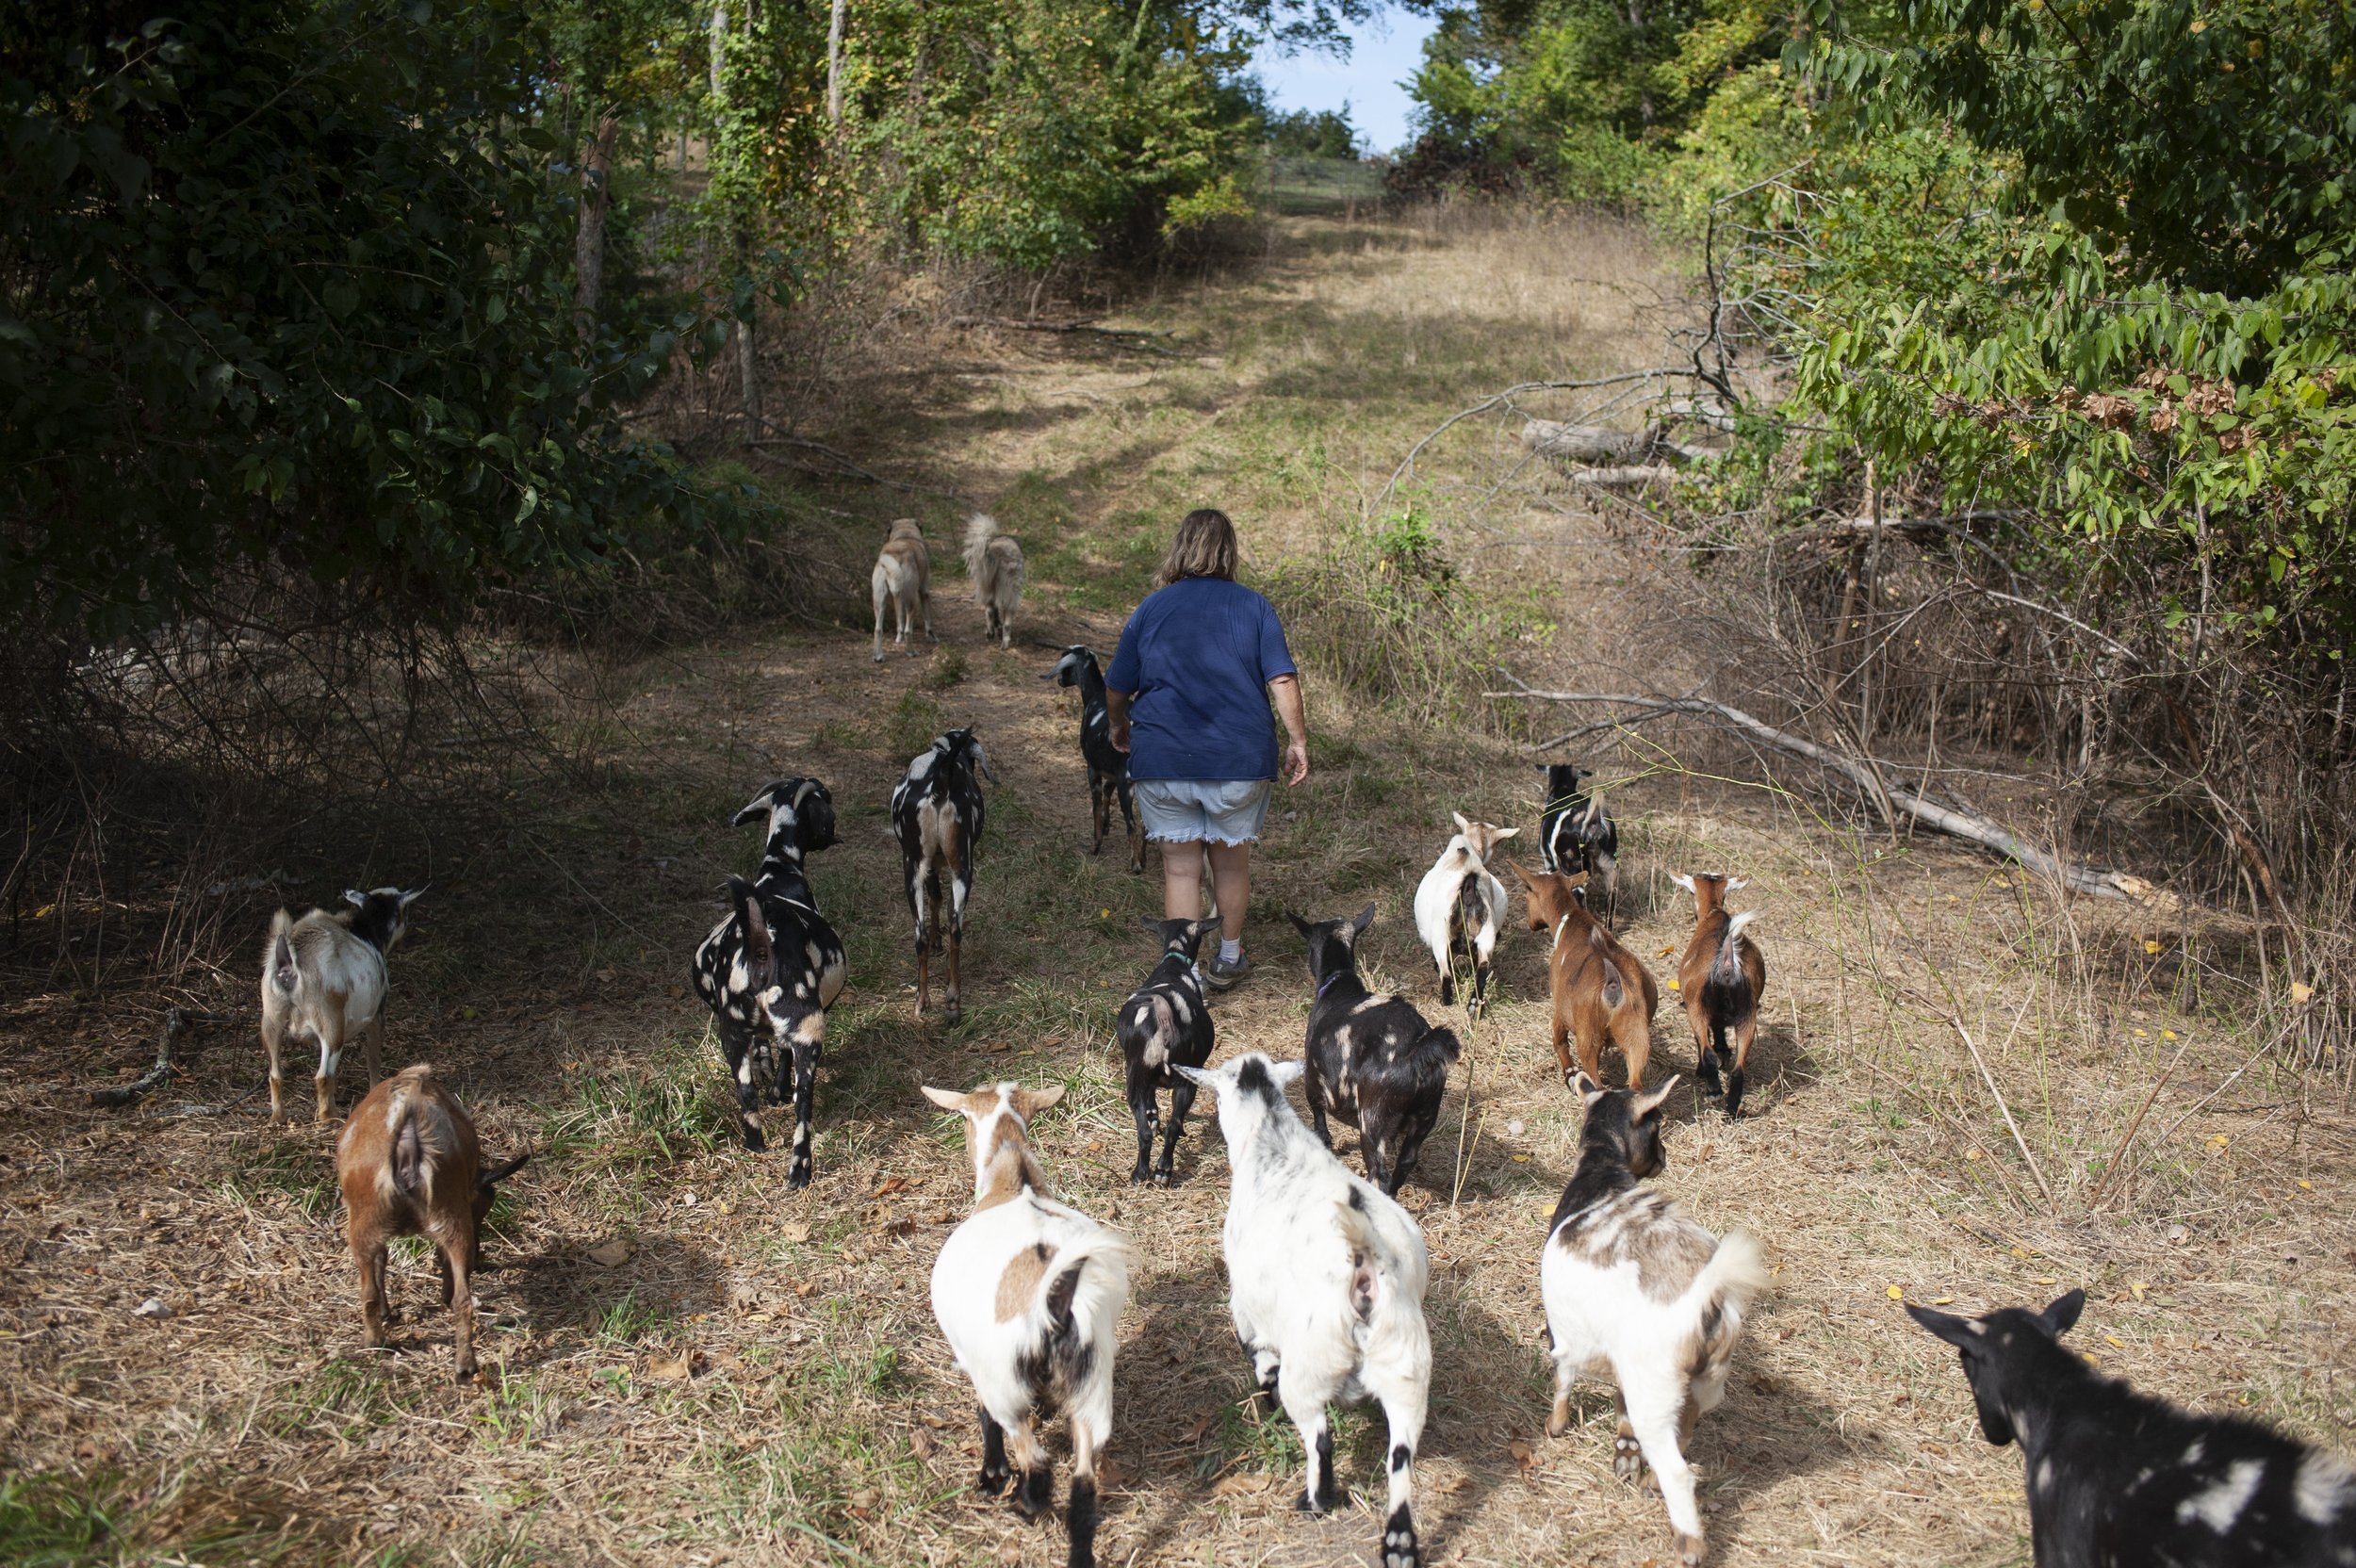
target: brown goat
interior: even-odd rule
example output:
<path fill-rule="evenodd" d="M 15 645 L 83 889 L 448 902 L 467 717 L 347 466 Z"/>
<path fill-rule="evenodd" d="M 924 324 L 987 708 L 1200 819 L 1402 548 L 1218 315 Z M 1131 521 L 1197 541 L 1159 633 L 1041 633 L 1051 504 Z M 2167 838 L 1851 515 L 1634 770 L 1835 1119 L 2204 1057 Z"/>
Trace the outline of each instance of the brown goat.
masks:
<path fill-rule="evenodd" d="M 1649 1055 L 1651 1021 L 1658 1005 L 1659 988 L 1651 974 L 1584 906 L 1586 873 L 1575 876 L 1531 872 L 1513 860 L 1507 862 L 1525 888 L 1529 928 L 1554 931 L 1549 965 L 1553 1045 L 1566 1086 L 1573 1082 L 1573 1056 L 1567 1041 L 1576 1046 L 1578 1067 L 1601 1085 L 1601 1052 L 1606 1043 L 1618 1047 L 1628 1066 L 1629 1088 L 1641 1090 Z"/>
<path fill-rule="evenodd" d="M 385 1264 L 389 1238 L 422 1233 L 435 1244 L 445 1304 L 455 1312 L 456 1377 L 463 1383 L 474 1376 L 472 1275 L 480 1264 L 480 1231 L 495 1199 L 495 1184 L 525 1164 L 528 1153 L 485 1170 L 474 1124 L 460 1102 L 420 1063 L 377 1085 L 352 1111 L 338 1144 L 338 1178 L 347 1211 L 348 1240 L 358 1269 L 367 1346 L 382 1348 L 386 1343 Z"/>
<path fill-rule="evenodd" d="M 1743 1094 L 1746 1061 L 1757 1031 L 1759 1003 L 1764 992 L 1765 974 L 1762 952 L 1742 931 L 1759 911 L 1729 915 L 1724 906 L 1725 893 L 1745 887 L 1747 879 L 1703 872 L 1691 876 L 1677 874 L 1672 879 L 1696 897 L 1697 923 L 1679 961 L 1679 989 L 1698 1050 L 1697 1085 L 1703 1096 L 1724 1094 L 1726 1115 L 1737 1117 Z M 1727 1069 L 1722 1087 L 1721 1066 Z"/>

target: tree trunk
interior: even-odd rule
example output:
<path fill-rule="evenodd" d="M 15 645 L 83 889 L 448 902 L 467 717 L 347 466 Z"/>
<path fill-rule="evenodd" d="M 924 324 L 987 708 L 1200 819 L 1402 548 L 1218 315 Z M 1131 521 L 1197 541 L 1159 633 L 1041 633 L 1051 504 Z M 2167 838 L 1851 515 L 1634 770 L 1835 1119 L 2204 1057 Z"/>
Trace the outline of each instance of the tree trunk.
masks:
<path fill-rule="evenodd" d="M 845 19 L 845 0 L 831 0 L 827 51 L 827 113 L 830 125 L 840 126 L 843 115 L 843 101 L 841 78 Z"/>
<path fill-rule="evenodd" d="M 611 203 L 610 174 L 618 130 L 618 118 L 611 112 L 602 115 L 582 159 L 581 202 L 576 235 L 576 327 L 583 343 L 593 341 L 597 333 L 606 253 L 607 220 Z"/>
<path fill-rule="evenodd" d="M 725 0 L 720 0 L 713 8 L 709 26 L 710 53 L 710 91 L 715 102 L 725 98 L 724 66 L 726 46 L 730 22 L 728 8 Z"/>
<path fill-rule="evenodd" d="M 758 312 L 757 301 L 746 317 L 738 320 L 734 330 L 741 385 L 744 440 L 748 443 L 760 438 L 763 425 L 761 393 L 758 371 L 754 318 Z"/>

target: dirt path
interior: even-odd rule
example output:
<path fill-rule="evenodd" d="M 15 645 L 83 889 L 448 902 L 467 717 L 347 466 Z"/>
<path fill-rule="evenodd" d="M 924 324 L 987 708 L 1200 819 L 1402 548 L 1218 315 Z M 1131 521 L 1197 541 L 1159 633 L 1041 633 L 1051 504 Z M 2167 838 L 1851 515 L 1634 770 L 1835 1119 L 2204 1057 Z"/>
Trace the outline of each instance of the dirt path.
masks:
<path fill-rule="evenodd" d="M 582 745 L 604 787 L 548 807 L 562 830 L 451 838 L 415 939 L 394 956 L 393 1056 L 442 1063 L 499 1148 L 535 1148 L 496 1217 L 483 1285 L 485 1388 L 450 1387 L 448 1326 L 416 1251 L 396 1271 L 397 1354 L 363 1354 L 328 1172 L 329 1134 L 262 1123 L 246 953 L 223 954 L 219 1004 L 243 1012 L 143 1114 L 91 1112 L 81 1085 L 137 1066 L 146 1019 L 126 998 L 18 997 L 0 1019 L 0 1459 L 32 1478 L 0 1494 L 0 1557 L 21 1559 L 106 1513 L 134 1544 L 201 1561 L 1056 1561 L 1062 1538 L 973 1498 L 970 1400 L 929 1319 L 925 1280 L 970 1186 L 958 1139 L 916 1092 L 1006 1076 L 1072 1089 L 1036 1132 L 1066 1196 L 1131 1233 L 1138 1250 L 1100 1553 L 1106 1563 L 1365 1563 L 1378 1539 L 1382 1432 L 1357 1411 L 1336 1431 L 1349 1505 L 1322 1523 L 1290 1510 L 1300 1448 L 1288 1427 L 1249 1420 L 1218 1257 L 1227 1161 L 1206 1119 L 1189 1129 L 1172 1191 L 1132 1190 L 1111 1009 L 1150 965 L 1156 888 L 1086 850 L 1075 702 L 1038 679 L 1067 640 L 1109 647 L 1149 541 L 1190 487 L 1218 477 L 1269 553 L 1314 531 L 1414 425 L 1486 374 L 1530 290 L 1478 310 L 1403 309 L 1484 253 L 1391 236 L 1389 252 L 1332 245 L 1282 273 L 1188 300 L 1218 358 L 1146 365 L 1109 350 L 1053 374 L 1025 344 L 990 383 L 1022 429 L 1001 443 L 955 398 L 915 423 L 929 465 L 972 465 L 1030 547 L 1038 580 L 1010 653 L 985 646 L 935 509 L 940 644 L 871 664 L 863 632 L 780 629 L 648 664 Z M 1936 846 L 1859 845 L 1742 781 L 1632 767 L 1614 802 L 1628 845 L 1628 944 L 1663 974 L 1688 917 L 1667 873 L 1719 865 L 1746 872 L 1770 964 L 1769 1004 L 1742 1122 L 1679 1103 L 1661 1184 L 1706 1224 L 1759 1235 L 1781 1274 L 1694 1448 L 1717 1561 L 1951 1565 L 2026 1560 L 2018 1457 L 1982 1444 L 1950 1354 L 1905 1322 L 1890 1293 L 1972 1307 L 2090 1289 L 2080 1343 L 2107 1368 L 2181 1398 L 2260 1413 L 2348 1447 L 2350 1123 L 2258 1072 L 2204 1107 L 2244 1052 L 2150 935 L 2105 910 L 2062 910 L 1983 863 Z M 1661 1503 L 1612 1479 L 1609 1392 L 1590 1387 L 1572 1433 L 1551 1443 L 1534 1258 L 1578 1132 L 1546 1043 L 1541 947 L 1517 929 L 1410 1201 L 1430 1238 L 1437 1379 L 1417 1502 L 1431 1561 L 1447 1564 L 1666 1561 Z M 1222 1051 L 1298 1052 L 1308 990 L 1283 908 L 1327 916 L 1378 904 L 1369 967 L 1437 1014 L 1406 906 L 1453 809 L 1534 828 L 1537 774 L 1511 748 L 1390 720 L 1313 679 L 1314 778 L 1279 801 L 1251 912 L 1258 976 L 1216 1009 Z M 757 834 L 723 825 L 767 778 L 799 771 L 827 780 L 843 828 L 813 879 L 850 949 L 851 986 L 830 1020 L 813 1187 L 788 1193 L 783 1162 L 736 1151 L 716 1055 L 683 977 L 725 875 L 758 858 Z M 966 1021 L 912 1020 L 908 924 L 884 805 L 907 757 L 950 723 L 977 727 L 999 772 L 967 949 Z M 2086 1164 L 2105 1158 L 2177 1039 L 2194 1041 L 2151 1121 L 2195 1117 L 2102 1213 L 2087 1212 Z M 2022 1161 L 1953 1036 L 1901 1002 L 1949 980 L 2040 1161 Z M 1654 1025 L 1661 1071 L 1690 1070 L 1693 1052 L 1672 992 Z M 1426 257 L 1421 284 L 1381 281 L 1400 253 Z M 1599 343 L 1626 310 L 1595 294 Z"/>

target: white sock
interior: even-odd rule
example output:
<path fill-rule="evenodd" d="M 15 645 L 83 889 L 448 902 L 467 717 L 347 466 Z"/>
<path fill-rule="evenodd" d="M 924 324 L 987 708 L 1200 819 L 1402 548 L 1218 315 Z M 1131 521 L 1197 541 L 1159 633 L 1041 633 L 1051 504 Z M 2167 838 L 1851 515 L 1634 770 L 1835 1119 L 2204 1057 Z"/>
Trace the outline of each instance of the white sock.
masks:
<path fill-rule="evenodd" d="M 1242 951 L 1240 940 L 1222 939 L 1219 956 L 1221 962 L 1232 964 L 1240 959 Z"/>

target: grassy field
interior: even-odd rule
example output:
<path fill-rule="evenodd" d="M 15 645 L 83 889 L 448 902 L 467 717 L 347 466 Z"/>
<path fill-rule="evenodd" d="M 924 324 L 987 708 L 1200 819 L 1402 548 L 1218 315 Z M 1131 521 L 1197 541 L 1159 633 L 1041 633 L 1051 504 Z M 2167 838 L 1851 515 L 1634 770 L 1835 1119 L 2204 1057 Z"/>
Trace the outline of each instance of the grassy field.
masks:
<path fill-rule="evenodd" d="M 1111 1011 L 1150 966 L 1157 885 L 1088 854 L 1075 702 L 1037 678 L 1067 642 L 1108 648 L 1178 514 L 1205 502 L 1233 511 L 1263 580 L 1416 515 L 1479 606 L 1535 602 L 1481 645 L 1531 678 L 1667 657 L 1627 643 L 1628 598 L 1677 592 L 1583 505 L 1494 504 L 1501 430 L 1468 423 L 1386 495 L 1401 455 L 1443 418 L 1498 386 L 1648 364 L 1680 294 L 1637 234 L 1593 220 L 1430 213 L 1363 221 L 1291 216 L 1222 274 L 1145 292 L 1105 321 L 1171 335 L 1140 339 L 894 326 L 810 433 L 910 487 L 826 491 L 857 540 L 912 512 L 935 540 L 939 642 L 875 665 L 853 625 L 761 628 L 602 673 L 603 702 L 551 709 L 581 764 L 577 785 L 516 806 L 516 828 L 453 823 L 416 865 L 352 854 L 225 899 L 227 940 L 188 999 L 234 1015 L 141 1112 L 92 1111 L 83 1089 L 133 1075 L 152 1053 L 157 1009 L 138 988 L 13 985 L 0 1014 L 0 1559 L 22 1562 L 1050 1562 L 1063 1539 L 973 1497 L 972 1407 L 925 1303 L 930 1261 L 971 1191 L 959 1132 L 917 1092 L 1010 1077 L 1071 1089 L 1035 1134 L 1067 1198 L 1130 1233 L 1137 1251 L 1100 1554 L 1107 1563 L 1364 1563 L 1379 1535 L 1381 1424 L 1354 1412 L 1336 1431 L 1347 1506 L 1323 1522 L 1292 1511 L 1298 1440 L 1248 1415 L 1218 1253 L 1227 1160 L 1206 1118 L 1188 1132 L 1173 1190 L 1134 1190 Z M 1627 842 L 1626 942 L 1664 976 L 1691 913 L 1668 874 L 1716 867 L 1750 876 L 1770 987 L 1742 1121 L 1677 1100 L 1662 1185 L 1706 1225 L 1759 1235 L 1779 1275 L 1694 1446 L 1716 1561 L 1992 1567 L 2029 1560 L 2018 1456 L 1983 1444 L 1952 1354 L 1906 1322 L 1892 1296 L 1972 1309 L 2090 1291 L 2075 1343 L 2104 1369 L 2194 1405 L 2260 1415 L 2347 1450 L 2356 1417 L 2348 1207 L 2356 1126 L 2335 1087 L 2277 1063 L 2238 1011 L 2250 938 L 2224 919 L 2076 903 L 1942 841 L 1860 837 L 1765 780 L 1751 760 L 1666 740 L 1594 750 Z M 1609 1391 L 1588 1387 L 1573 1431 L 1551 1443 L 1535 1257 L 1579 1129 L 1546 1042 L 1542 948 L 1517 929 L 1410 1200 L 1431 1242 L 1437 1384 L 1416 1509 L 1432 1562 L 1644 1564 L 1669 1549 L 1660 1500 L 1612 1478 Z M 272 902 L 432 879 L 416 935 L 393 957 L 392 1058 L 434 1061 L 477 1109 L 491 1147 L 534 1151 L 496 1210 L 482 1279 L 483 1385 L 457 1390 L 430 1262 L 414 1245 L 397 1257 L 395 1352 L 364 1353 L 324 1130 L 264 1122 L 253 962 Z M 1311 781 L 1278 800 L 1251 911 L 1258 976 L 1217 1008 L 1221 1049 L 1298 1053 L 1309 988 L 1283 909 L 1323 917 L 1378 904 L 1369 967 L 1437 1013 L 1406 911 L 1451 811 L 1535 828 L 1537 771 L 1482 713 L 1435 723 L 1313 669 Z M 830 1018 L 812 1188 L 731 1146 L 727 1085 L 685 969 L 758 838 L 726 821 L 768 778 L 807 771 L 831 785 L 843 835 L 814 864 L 817 896 L 849 944 L 851 985 Z M 908 757 L 947 724 L 975 726 L 997 765 L 956 1029 L 911 1018 L 913 968 L 884 803 Z M 1010 652 L 985 645 L 949 551 L 959 503 L 990 504 L 1028 550 L 1034 579 Z M 1672 991 L 1655 1022 L 1657 1071 L 1690 1070 L 1693 1052 Z"/>

